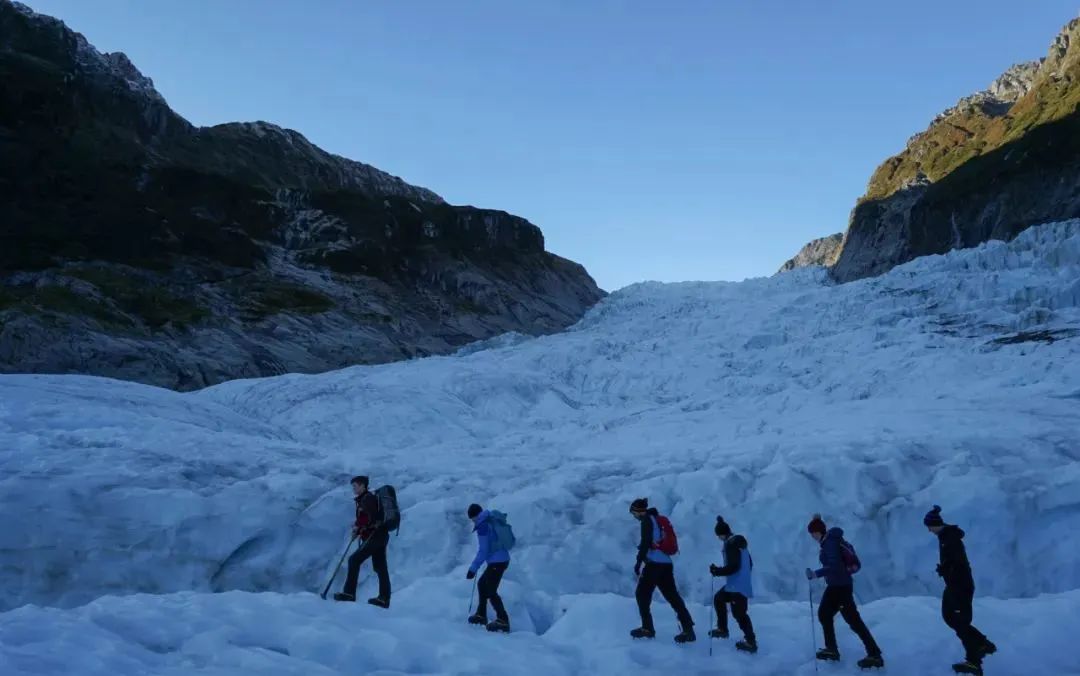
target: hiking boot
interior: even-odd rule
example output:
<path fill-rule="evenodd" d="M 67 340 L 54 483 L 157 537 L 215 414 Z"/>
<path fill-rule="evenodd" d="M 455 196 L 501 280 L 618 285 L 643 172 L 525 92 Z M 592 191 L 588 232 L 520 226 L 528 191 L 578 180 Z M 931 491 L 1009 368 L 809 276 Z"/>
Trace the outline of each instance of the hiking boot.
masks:
<path fill-rule="evenodd" d="M 472 614 L 468 619 L 468 623 L 471 625 L 482 625 L 486 626 L 488 622 L 487 618 L 483 615 L 477 614 Z"/>
<path fill-rule="evenodd" d="M 978 662 L 970 660 L 965 660 L 965 661 L 951 665 L 954 672 L 964 674 L 969 674 L 977 676 L 983 676 L 983 670 L 981 666 Z"/>
<path fill-rule="evenodd" d="M 390 605 L 389 599 L 385 599 L 381 597 L 375 597 L 368 600 L 368 604 L 381 608 L 388 609 Z"/>
<path fill-rule="evenodd" d="M 336 601 L 347 602 L 355 602 L 356 598 L 354 594 L 350 594 L 342 592 L 340 593 L 335 593 L 332 598 Z"/>
<path fill-rule="evenodd" d="M 728 630 L 724 629 L 713 629 L 709 631 L 709 636 L 714 639 L 726 639 L 730 636 Z"/>
<path fill-rule="evenodd" d="M 632 630 L 630 633 L 631 637 L 635 639 L 653 639 L 656 635 L 655 630 L 642 627 Z"/>
<path fill-rule="evenodd" d="M 679 644 L 690 643 L 696 641 L 696 635 L 692 627 L 690 627 L 685 629 L 674 637 L 674 641 Z"/>
<path fill-rule="evenodd" d="M 980 652 L 982 657 L 988 656 L 994 654 L 997 650 L 996 645 L 987 639 L 984 643 L 980 648 Z"/>
<path fill-rule="evenodd" d="M 838 650 L 829 648 L 824 648 L 816 652 L 816 659 L 824 661 L 840 661 L 840 655 Z"/>
<path fill-rule="evenodd" d="M 857 662 L 857 666 L 862 669 L 883 668 L 884 664 L 883 658 L 879 655 L 868 655 Z"/>
<path fill-rule="evenodd" d="M 755 653 L 759 650 L 755 640 L 747 640 L 745 639 L 736 643 L 736 648 L 741 651 L 749 653 Z"/>
<path fill-rule="evenodd" d="M 487 630 L 491 632 L 510 633 L 510 626 L 507 619 L 497 619 L 486 625 Z"/>

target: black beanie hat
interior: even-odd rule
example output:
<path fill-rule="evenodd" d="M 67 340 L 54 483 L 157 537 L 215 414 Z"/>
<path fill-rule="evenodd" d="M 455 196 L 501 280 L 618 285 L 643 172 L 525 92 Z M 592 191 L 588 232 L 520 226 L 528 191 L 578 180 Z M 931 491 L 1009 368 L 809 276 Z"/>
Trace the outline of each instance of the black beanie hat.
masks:
<path fill-rule="evenodd" d="M 482 511 L 482 507 L 479 505 L 474 503 L 469 506 L 467 510 L 467 514 L 468 518 L 473 519 L 477 517 Z"/>
<path fill-rule="evenodd" d="M 944 521 L 941 516 L 941 506 L 934 505 L 932 509 L 924 516 L 924 525 L 931 527 L 944 526 Z"/>
<path fill-rule="evenodd" d="M 365 486 L 370 486 L 369 479 L 366 475 L 359 475 L 354 477 L 350 480 L 350 484 L 362 484 Z"/>
<path fill-rule="evenodd" d="M 722 516 L 718 516 L 715 528 L 715 534 L 719 537 L 732 535 L 732 529 L 725 521 Z"/>
<path fill-rule="evenodd" d="M 645 498 L 640 498 L 632 501 L 630 505 L 629 512 L 640 512 L 642 513 L 648 511 L 648 500 Z"/>

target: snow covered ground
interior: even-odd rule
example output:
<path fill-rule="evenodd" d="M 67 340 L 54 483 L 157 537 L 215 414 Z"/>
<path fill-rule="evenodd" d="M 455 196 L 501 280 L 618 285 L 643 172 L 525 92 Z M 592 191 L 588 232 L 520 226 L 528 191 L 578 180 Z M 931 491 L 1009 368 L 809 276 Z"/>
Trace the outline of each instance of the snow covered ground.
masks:
<path fill-rule="evenodd" d="M 118 674 L 308 676 L 339 674 L 449 674 L 622 676 L 628 674 L 720 674 L 760 676 L 814 676 L 807 602 L 778 602 L 754 606 L 752 615 L 762 639 L 760 652 L 752 657 L 736 651 L 731 640 L 713 642 L 714 654 L 710 658 L 706 641 L 679 647 L 669 640 L 675 624 L 666 608 L 655 614 L 662 637 L 649 643 L 628 640 L 623 619 L 636 613 L 633 600 L 613 595 L 577 595 L 565 598 L 565 615 L 543 636 L 524 630 L 500 637 L 452 620 L 464 612 L 465 595 L 452 599 L 432 589 L 434 582 L 404 589 L 390 614 L 365 606 L 343 606 L 322 601 L 317 595 L 231 592 L 213 595 L 188 592 L 159 596 L 109 596 L 70 611 L 29 606 L 0 615 L 0 673 L 111 676 Z M 1075 642 L 1080 619 L 1080 592 L 1031 599 L 980 601 L 975 608 L 980 627 L 999 643 L 1000 652 L 987 660 L 988 673 L 1015 676 L 1030 674 L 1074 675 L 1080 673 Z M 873 601 L 861 611 L 885 652 L 887 675 L 933 676 L 951 674 L 948 664 L 960 656 L 957 640 L 939 629 L 937 599 L 914 597 Z M 844 662 L 819 666 L 823 675 L 862 674 L 853 664 L 862 654 L 858 640 L 843 628 L 837 633 Z M 708 609 L 701 605 L 691 610 L 703 622 Z"/>
<path fill-rule="evenodd" d="M 1080 530 L 1080 221 L 1032 228 L 1015 241 L 915 261 L 879 278 L 835 287 L 811 269 L 744 283 L 642 284 L 612 295 L 569 332 L 535 340 L 504 340 L 454 356 L 330 373 L 236 382 L 188 395 L 95 378 L 0 376 L 0 612 L 0 673 L 64 673 L 63 661 L 80 653 L 87 673 L 572 673 L 693 673 L 730 667 L 730 674 L 809 674 L 810 633 L 802 571 L 817 555 L 804 526 L 814 510 L 844 528 L 865 562 L 856 589 L 872 624 L 894 673 L 926 674 L 960 656 L 960 647 L 937 615 L 936 542 L 920 521 L 934 502 L 965 528 L 980 598 L 975 620 L 1003 649 L 988 661 L 988 673 L 1028 674 L 1023 655 L 1035 650 L 1054 673 L 1080 673 L 1080 561 L 1075 533 Z M 630 499 L 645 495 L 672 518 L 681 538 L 676 578 L 705 623 L 709 564 L 721 556 L 711 526 L 719 513 L 750 541 L 759 596 L 752 608 L 764 650 L 751 661 L 724 646 L 710 663 L 703 643 L 685 649 L 625 640 L 637 620 L 632 601 L 635 524 L 626 512 Z M 395 607 L 382 616 L 365 607 L 338 607 L 303 593 L 321 589 L 343 546 L 352 508 L 346 481 L 359 472 L 396 485 L 406 514 L 390 551 Z M 516 634 L 495 638 L 462 627 L 470 586 L 462 577 L 474 543 L 463 511 L 473 500 L 508 512 L 520 542 L 504 586 Z M 658 597 L 657 620 L 674 624 Z M 854 667 L 822 667 L 822 672 L 847 673 Z"/>

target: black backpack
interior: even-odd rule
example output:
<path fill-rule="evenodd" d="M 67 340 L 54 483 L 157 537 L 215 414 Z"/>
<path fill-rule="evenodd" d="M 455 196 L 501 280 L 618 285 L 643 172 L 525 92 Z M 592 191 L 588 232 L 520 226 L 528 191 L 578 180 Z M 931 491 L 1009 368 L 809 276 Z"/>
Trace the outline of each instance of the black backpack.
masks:
<path fill-rule="evenodd" d="M 390 485 L 385 485 L 374 491 L 374 495 L 378 499 L 382 523 L 388 531 L 392 530 L 399 531 L 401 516 L 394 487 Z"/>

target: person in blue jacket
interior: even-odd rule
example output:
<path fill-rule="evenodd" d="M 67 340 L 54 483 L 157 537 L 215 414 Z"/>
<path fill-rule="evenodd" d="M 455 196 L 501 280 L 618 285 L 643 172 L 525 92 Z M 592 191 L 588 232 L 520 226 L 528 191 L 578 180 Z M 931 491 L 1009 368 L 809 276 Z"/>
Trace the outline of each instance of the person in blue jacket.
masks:
<path fill-rule="evenodd" d="M 840 658 L 834 627 L 834 616 L 839 613 L 864 644 L 867 656 L 858 662 L 860 668 L 882 668 L 884 664 L 881 651 L 859 613 L 854 598 L 852 574 L 845 563 L 843 549 L 846 544 L 843 537 L 843 530 L 839 528 L 828 529 L 819 514 L 815 514 L 807 527 L 808 532 L 820 545 L 819 559 L 823 567 L 816 570 L 806 569 L 807 580 L 824 577 L 826 582 L 826 589 L 819 604 L 818 615 L 823 630 L 825 647 L 816 654 L 817 659 L 835 661 Z"/>
<path fill-rule="evenodd" d="M 718 516 L 714 532 L 723 542 L 723 566 L 710 565 L 710 572 L 715 577 L 726 577 L 725 585 L 714 595 L 714 606 L 717 617 L 717 628 L 709 632 L 712 638 L 728 638 L 729 634 L 728 628 L 727 605 L 731 605 L 733 615 L 744 635 L 744 639 L 736 644 L 737 649 L 752 653 L 757 653 L 756 637 L 748 612 L 749 599 L 753 596 L 751 576 L 753 561 L 748 549 L 747 540 L 741 535 L 733 535 L 731 528 L 725 521 L 722 516 Z"/>
<path fill-rule="evenodd" d="M 477 584 L 479 596 L 477 612 L 468 618 L 469 624 L 485 625 L 489 631 L 506 633 L 510 630 L 508 614 L 498 593 L 498 588 L 510 562 L 510 553 L 504 548 L 500 548 L 494 540 L 489 512 L 477 504 L 471 504 L 467 511 L 468 518 L 473 521 L 478 541 L 478 551 L 467 572 L 467 579 L 473 580 L 481 566 L 487 564 Z M 496 619 L 489 624 L 487 620 L 487 607 L 489 600 L 496 614 Z"/>

